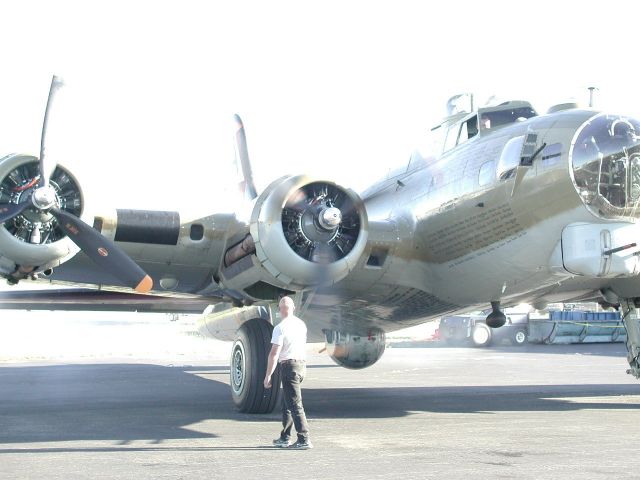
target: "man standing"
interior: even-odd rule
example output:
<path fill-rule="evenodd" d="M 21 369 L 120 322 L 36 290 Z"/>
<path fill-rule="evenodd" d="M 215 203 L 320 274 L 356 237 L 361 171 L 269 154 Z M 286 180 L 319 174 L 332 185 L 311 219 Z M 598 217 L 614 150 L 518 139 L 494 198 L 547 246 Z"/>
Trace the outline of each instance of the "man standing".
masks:
<path fill-rule="evenodd" d="M 308 426 L 302 402 L 301 389 L 301 384 L 306 374 L 306 349 L 307 329 L 305 323 L 294 315 L 295 306 L 292 298 L 284 296 L 279 303 L 279 309 L 282 321 L 274 328 L 271 341 L 272 347 L 268 357 L 268 363 L 264 383 L 265 388 L 271 388 L 271 378 L 279 362 L 283 389 L 283 428 L 279 438 L 273 441 L 274 446 L 301 449 L 311 449 L 312 445 L 309 440 Z M 294 425 L 297 433 L 297 441 L 290 445 L 291 432 Z M 277 384 L 274 388 L 278 388 Z"/>

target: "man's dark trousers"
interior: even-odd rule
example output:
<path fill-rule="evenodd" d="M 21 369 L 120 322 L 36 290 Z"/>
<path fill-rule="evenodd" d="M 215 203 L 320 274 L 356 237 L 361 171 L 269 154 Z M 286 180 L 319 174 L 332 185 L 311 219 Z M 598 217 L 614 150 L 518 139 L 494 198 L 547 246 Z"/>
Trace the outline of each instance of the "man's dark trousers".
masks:
<path fill-rule="evenodd" d="M 302 402 L 301 388 L 301 384 L 306 374 L 306 362 L 298 360 L 286 360 L 280 363 L 281 375 L 283 390 L 283 413 L 281 438 L 288 440 L 291 436 L 292 427 L 295 425 L 299 441 L 308 441 L 308 426 Z"/>

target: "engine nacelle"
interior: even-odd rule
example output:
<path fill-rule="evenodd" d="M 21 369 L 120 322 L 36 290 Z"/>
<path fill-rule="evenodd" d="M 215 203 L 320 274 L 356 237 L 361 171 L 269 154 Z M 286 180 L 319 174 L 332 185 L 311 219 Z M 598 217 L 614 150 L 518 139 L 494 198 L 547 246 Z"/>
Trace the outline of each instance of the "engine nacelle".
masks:
<path fill-rule="evenodd" d="M 363 202 L 355 192 L 341 187 L 330 181 L 316 180 L 301 175 L 284 177 L 272 183 L 258 198 L 251 219 L 250 232 L 255 244 L 256 255 L 262 266 L 278 280 L 289 288 L 303 288 L 314 285 L 335 283 L 345 277 L 355 266 L 365 249 L 367 238 L 367 217 Z"/>
<path fill-rule="evenodd" d="M 0 225 L 0 276 L 14 274 L 15 279 L 55 267 L 74 256 L 80 250 L 60 228 L 54 217 L 45 212 L 28 208 L 19 215 Z M 37 184 L 39 178 L 38 159 L 32 156 L 13 154 L 0 159 L 0 204 L 18 204 L 31 201 L 31 194 Z M 51 175 L 50 184 L 56 194 L 56 201 L 60 208 L 77 216 L 82 215 L 84 208 L 84 199 L 76 178 L 63 167 L 58 166 Z"/>
<path fill-rule="evenodd" d="M 227 250 L 221 275 L 224 287 L 240 291 L 254 299 L 276 299 L 280 294 L 321 285 L 330 285 L 344 278 L 356 265 L 363 253 L 367 242 L 368 226 L 366 211 L 363 202 L 355 192 L 337 185 L 333 182 L 313 179 L 301 175 L 283 177 L 270 184 L 256 200 L 251 216 L 248 236 Z"/>
<path fill-rule="evenodd" d="M 363 336 L 335 331 L 326 330 L 325 332 L 326 344 L 325 342 L 327 352 L 334 362 L 343 367 L 350 369 L 361 369 L 371 366 L 379 360 L 385 351 L 385 333 L 381 330 L 374 330 Z"/>

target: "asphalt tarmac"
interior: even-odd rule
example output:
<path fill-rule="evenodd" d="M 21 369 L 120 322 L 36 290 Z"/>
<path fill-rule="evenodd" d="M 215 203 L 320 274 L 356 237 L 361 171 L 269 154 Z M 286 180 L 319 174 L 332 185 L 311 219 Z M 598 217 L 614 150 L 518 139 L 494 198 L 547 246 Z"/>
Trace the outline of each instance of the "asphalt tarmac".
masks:
<path fill-rule="evenodd" d="M 4 363 L 0 367 L 0 479 L 315 479 L 434 478 L 461 479 L 478 478 L 585 479 L 640 478 L 640 383 L 626 374 L 625 350 L 622 344 L 504 347 L 485 349 L 445 348 L 389 348 L 379 363 L 363 371 L 349 371 L 336 366 L 324 355 L 312 354 L 303 393 L 315 449 L 307 451 L 287 451 L 269 446 L 279 431 L 279 415 L 244 415 L 234 411 L 228 392 L 228 367 L 218 354 L 217 361 L 168 363 L 166 359 L 141 363 L 130 360 L 65 364 Z"/>

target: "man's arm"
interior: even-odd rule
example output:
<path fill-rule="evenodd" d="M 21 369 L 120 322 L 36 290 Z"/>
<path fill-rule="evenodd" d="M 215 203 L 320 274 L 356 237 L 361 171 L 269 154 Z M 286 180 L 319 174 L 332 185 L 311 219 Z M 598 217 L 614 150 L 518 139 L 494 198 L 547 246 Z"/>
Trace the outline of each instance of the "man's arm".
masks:
<path fill-rule="evenodd" d="M 267 368 L 264 380 L 264 388 L 271 388 L 271 378 L 276 368 L 278 359 L 282 346 L 276 344 L 272 344 L 272 347 L 268 356 L 268 361 Z"/>

